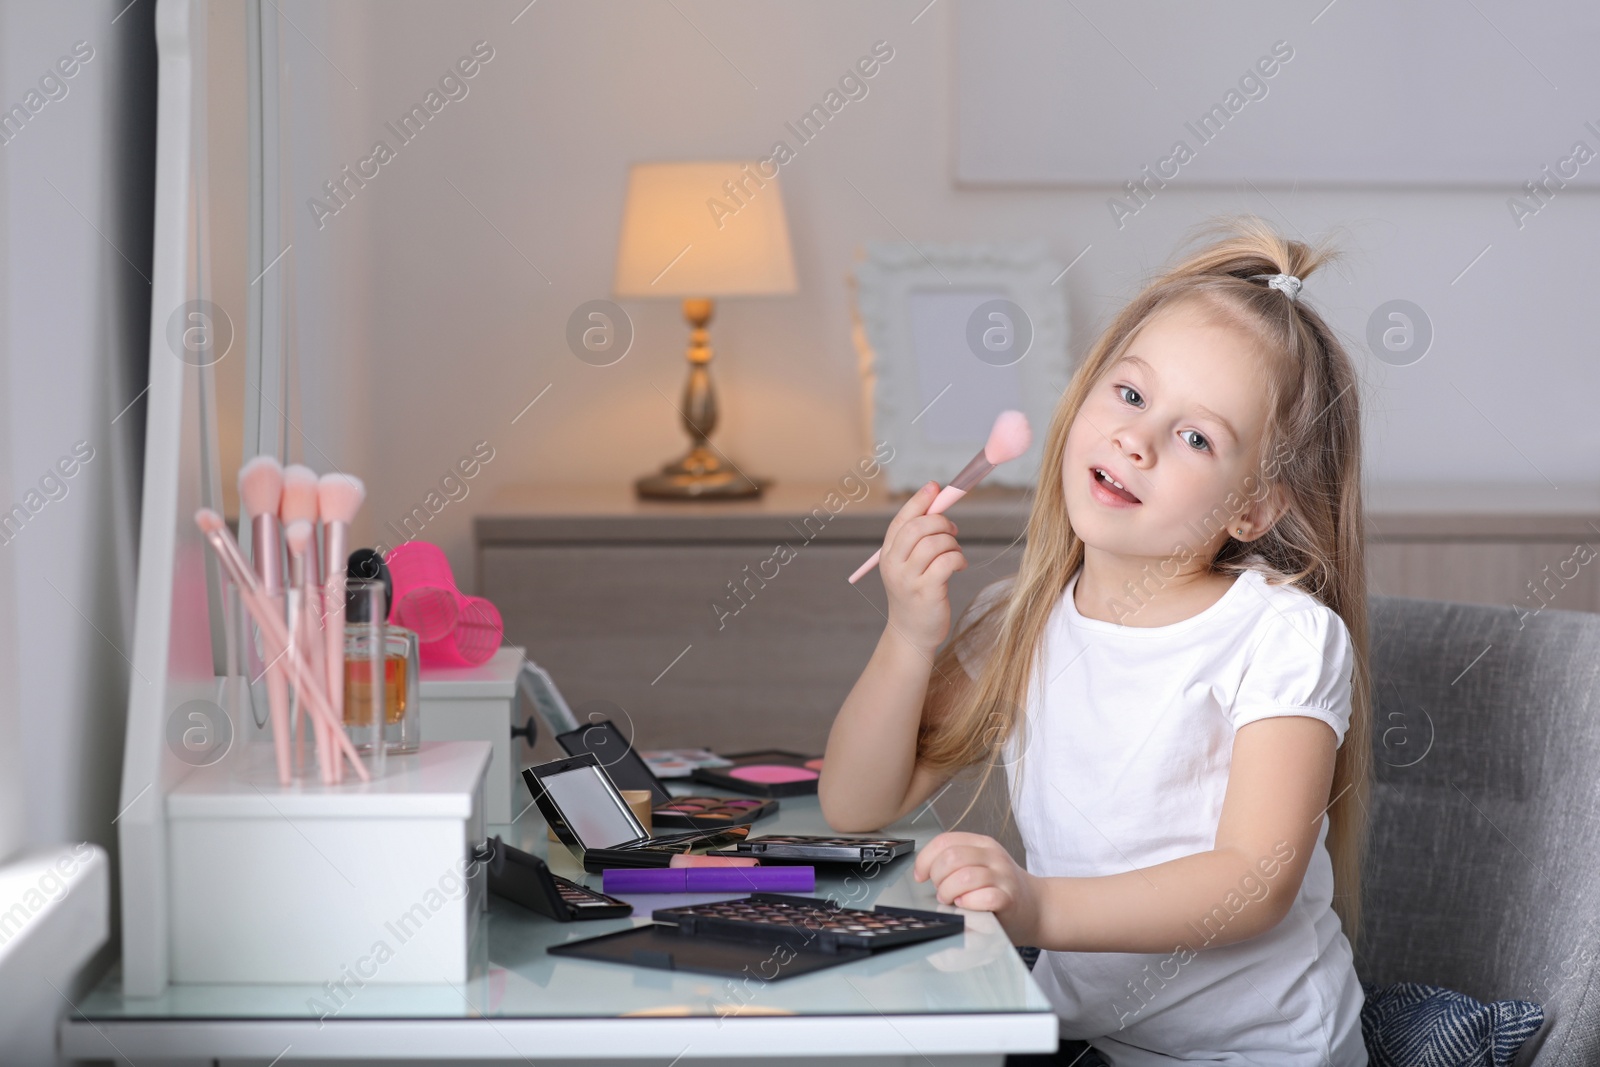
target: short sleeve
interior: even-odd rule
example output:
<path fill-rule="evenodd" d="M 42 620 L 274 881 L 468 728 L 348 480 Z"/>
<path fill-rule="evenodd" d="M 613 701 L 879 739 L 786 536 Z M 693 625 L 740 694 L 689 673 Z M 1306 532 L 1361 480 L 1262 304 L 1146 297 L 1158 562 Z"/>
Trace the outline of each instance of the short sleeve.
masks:
<path fill-rule="evenodd" d="M 955 650 L 958 661 L 971 679 L 976 681 L 992 645 L 996 629 L 991 628 L 988 632 L 976 631 L 963 635 L 964 628 L 997 601 L 1008 596 L 1014 583 L 1014 575 L 984 586 L 963 611 L 953 627 L 953 632 L 956 636 Z"/>
<path fill-rule="evenodd" d="M 1247 664 L 1229 716 L 1235 730 L 1260 719 L 1289 715 L 1309 716 L 1327 723 L 1334 731 L 1341 746 L 1349 723 L 1354 656 L 1348 630 L 1338 614 L 1320 603 L 1305 610 L 1270 613 L 1262 622 L 1263 629 Z"/>

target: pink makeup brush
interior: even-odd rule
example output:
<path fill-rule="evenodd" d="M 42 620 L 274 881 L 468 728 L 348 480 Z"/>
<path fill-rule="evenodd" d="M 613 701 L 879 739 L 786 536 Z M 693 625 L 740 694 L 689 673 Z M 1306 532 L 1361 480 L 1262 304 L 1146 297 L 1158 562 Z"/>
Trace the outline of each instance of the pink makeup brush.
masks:
<path fill-rule="evenodd" d="M 317 523 L 317 472 L 300 464 L 291 464 L 283 470 L 283 503 L 278 505 L 278 518 L 282 518 L 285 531 L 289 524 L 303 519 L 310 523 Z M 305 560 L 312 565 L 306 572 L 306 581 L 315 584 L 318 580 L 317 561 L 317 545 L 312 544 Z"/>
<path fill-rule="evenodd" d="M 985 446 L 937 496 L 929 508 L 927 514 L 940 514 L 960 499 L 1000 464 L 1015 459 L 1027 451 L 1032 439 L 1031 429 L 1025 416 L 1020 411 L 1008 410 L 1001 413 L 994 424 Z M 853 584 L 877 565 L 881 554 L 880 548 L 847 579 Z"/>
<path fill-rule="evenodd" d="M 270 598 L 282 594 L 280 526 L 277 519 L 284 480 L 282 468 L 275 458 L 266 455 L 253 458 L 242 467 L 239 474 L 239 495 L 251 523 L 254 568 L 265 595 Z M 291 779 L 291 745 L 289 721 L 287 668 L 279 661 L 286 651 L 283 647 L 270 645 L 263 632 L 266 683 L 280 783 L 287 785 Z"/>
<path fill-rule="evenodd" d="M 349 529 L 364 500 L 365 486 L 359 478 L 341 473 L 330 473 L 322 476 L 318 484 L 319 511 L 323 524 L 324 575 L 326 663 L 330 702 L 337 716 L 343 717 L 344 678 L 345 582 Z"/>
<path fill-rule="evenodd" d="M 229 576 L 239 589 L 245 607 L 270 641 L 286 647 L 288 639 L 284 621 L 278 617 L 275 606 L 263 595 L 260 584 L 248 565 L 220 515 L 212 510 L 203 508 L 196 512 L 195 521 L 211 545 Z M 309 715 L 330 725 L 336 725 L 321 686 L 321 679 L 302 655 L 293 654 L 284 656 L 290 680 L 306 697 Z M 337 748 L 351 763 L 362 781 L 371 780 L 369 774 L 342 728 L 332 731 Z"/>
<path fill-rule="evenodd" d="M 289 552 L 289 593 L 291 626 L 289 641 L 292 655 L 303 655 L 312 666 L 312 677 L 319 690 L 325 682 L 325 673 L 317 668 L 312 650 L 320 646 L 320 634 L 312 632 L 308 624 L 306 606 L 309 559 L 313 551 L 313 528 L 310 522 L 300 519 L 287 524 L 285 537 Z M 311 726 L 316 745 L 317 758 L 323 781 L 330 784 L 337 780 L 326 727 L 319 721 L 312 721 Z"/>
<path fill-rule="evenodd" d="M 293 522 L 301 521 L 314 524 L 317 518 L 317 475 L 306 466 L 295 464 L 284 468 L 283 489 L 278 515 L 286 531 Z M 305 584 L 301 583 L 297 588 L 292 581 L 287 600 L 289 607 L 287 615 L 289 644 L 304 656 L 307 650 L 306 603 Z M 300 696 L 297 689 L 291 696 L 289 708 L 290 726 L 296 770 L 300 771 L 303 761 L 300 724 Z"/>

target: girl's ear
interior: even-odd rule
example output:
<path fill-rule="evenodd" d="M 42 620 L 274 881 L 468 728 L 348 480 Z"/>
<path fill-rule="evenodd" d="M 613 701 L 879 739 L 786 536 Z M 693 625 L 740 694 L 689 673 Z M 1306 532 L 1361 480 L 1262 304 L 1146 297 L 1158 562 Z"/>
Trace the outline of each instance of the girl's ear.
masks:
<path fill-rule="evenodd" d="M 1242 541 L 1252 541 L 1267 533 L 1287 508 L 1287 494 L 1281 483 L 1271 485 L 1263 496 L 1253 500 L 1234 518 L 1231 532 Z M 1241 537 L 1238 532 L 1241 528 L 1244 532 Z"/>

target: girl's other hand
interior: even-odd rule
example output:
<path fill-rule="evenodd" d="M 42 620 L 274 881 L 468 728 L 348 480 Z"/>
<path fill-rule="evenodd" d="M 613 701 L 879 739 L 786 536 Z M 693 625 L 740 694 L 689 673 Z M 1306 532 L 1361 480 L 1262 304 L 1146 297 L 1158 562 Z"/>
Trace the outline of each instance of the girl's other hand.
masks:
<path fill-rule="evenodd" d="M 927 515 L 927 510 L 939 492 L 938 484 L 930 481 L 908 500 L 890 524 L 882 546 L 879 567 L 889 601 L 888 622 L 897 633 L 931 658 L 947 635 L 952 619 L 947 584 L 952 574 L 968 566 L 956 539 L 957 525 L 944 515 Z"/>
<path fill-rule="evenodd" d="M 1006 850 L 993 837 L 965 832 L 945 832 L 935 837 L 918 854 L 912 872 L 916 881 L 934 881 L 939 902 L 971 910 L 993 912 L 1015 944 L 1035 944 L 1039 903 L 1039 879 L 1020 867 Z"/>

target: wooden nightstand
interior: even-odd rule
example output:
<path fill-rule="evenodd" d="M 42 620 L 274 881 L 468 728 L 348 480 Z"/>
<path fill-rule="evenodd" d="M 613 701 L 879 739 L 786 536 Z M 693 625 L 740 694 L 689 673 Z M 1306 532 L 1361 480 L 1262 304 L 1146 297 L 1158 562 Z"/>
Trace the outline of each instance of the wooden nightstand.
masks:
<path fill-rule="evenodd" d="M 478 590 L 492 598 L 505 616 L 507 639 L 549 670 L 575 708 L 585 701 L 609 700 L 625 711 L 644 746 L 706 745 L 726 751 L 773 746 L 820 752 L 835 713 L 869 657 L 886 621 L 882 581 L 873 573 L 853 587 L 845 579 L 880 544 L 888 522 L 904 500 L 869 482 L 867 495 L 851 502 L 839 485 L 782 483 L 757 501 L 676 503 L 637 500 L 628 486 L 533 488 L 503 493 L 476 520 Z M 1600 545 L 1600 491 L 1488 485 L 1381 487 L 1368 492 L 1368 571 L 1372 592 L 1540 609 L 1600 610 L 1600 560 L 1584 563 L 1579 545 Z M 952 580 L 953 609 L 959 613 L 982 586 L 1017 570 L 1030 497 L 1022 491 L 980 488 L 953 512 L 970 565 Z"/>
<path fill-rule="evenodd" d="M 882 581 L 874 573 L 852 586 L 846 577 L 881 544 L 888 522 L 903 503 L 872 482 L 855 482 L 853 501 L 839 484 L 779 484 L 755 501 L 681 503 L 637 500 L 629 486 L 532 488 L 503 493 L 475 521 L 477 585 L 504 614 L 507 641 L 526 647 L 529 658 L 548 669 L 581 719 L 586 701 L 611 701 L 626 712 L 643 747 L 706 745 L 726 752 L 767 746 L 821 752 L 834 715 L 867 661 L 887 621 Z M 970 566 L 952 579 L 953 609 L 958 613 L 985 584 L 1016 571 L 1030 496 L 1020 490 L 979 488 L 953 514 Z"/>
<path fill-rule="evenodd" d="M 1600 487 L 1584 486 L 1555 490 L 1545 484 L 1392 485 L 1367 491 L 1369 589 L 1374 593 L 1496 605 L 1531 613 L 1546 608 L 1600 612 Z"/>

